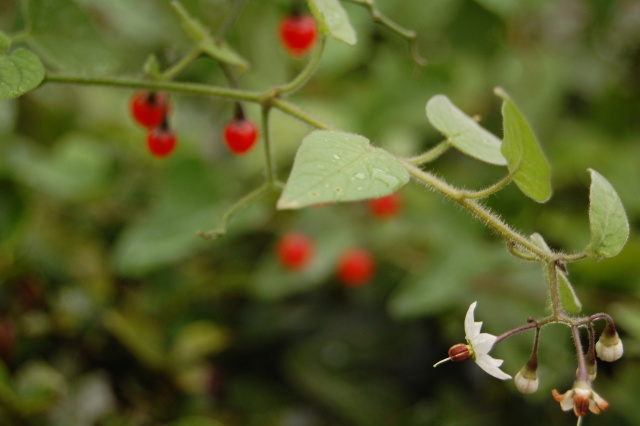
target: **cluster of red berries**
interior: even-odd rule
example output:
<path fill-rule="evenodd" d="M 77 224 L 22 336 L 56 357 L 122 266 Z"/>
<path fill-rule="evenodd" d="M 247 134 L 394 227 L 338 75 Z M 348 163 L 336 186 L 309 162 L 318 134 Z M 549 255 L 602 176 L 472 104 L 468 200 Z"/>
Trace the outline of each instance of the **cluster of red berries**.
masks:
<path fill-rule="evenodd" d="M 345 286 L 354 287 L 362 286 L 370 282 L 374 275 L 376 266 L 372 255 L 367 251 L 361 248 L 350 248 L 342 253 L 338 260 L 336 268 L 336 274 L 338 278 Z M 301 270 L 308 266 L 312 260 L 315 250 L 312 240 L 304 234 L 293 232 L 283 235 L 277 242 L 276 250 L 279 260 L 284 267 L 292 271 L 296 271 Z"/>
<path fill-rule="evenodd" d="M 360 247 L 353 247 L 342 252 L 337 261 L 336 268 L 336 276 L 343 285 L 350 287 L 357 287 L 365 285 L 372 280 L 376 269 L 376 263 L 370 252 Z M 276 251 L 280 263 L 286 268 L 292 271 L 302 270 L 309 265 L 313 258 L 315 250 L 313 242 L 307 235 L 296 232 L 284 234 L 277 242 Z M 390 195 L 367 201 L 369 210 L 375 218 L 387 220 L 399 214 L 402 207 L 402 200 L 400 194 L 396 192 Z"/>
<path fill-rule="evenodd" d="M 149 130 L 147 137 L 147 147 L 151 154 L 157 157 L 165 157 L 172 153 L 175 148 L 177 143 L 177 139 L 174 133 L 170 128 L 168 118 L 171 111 L 171 105 L 166 94 L 155 92 L 137 92 L 132 98 L 130 104 L 131 113 L 134 120 L 139 124 Z"/>

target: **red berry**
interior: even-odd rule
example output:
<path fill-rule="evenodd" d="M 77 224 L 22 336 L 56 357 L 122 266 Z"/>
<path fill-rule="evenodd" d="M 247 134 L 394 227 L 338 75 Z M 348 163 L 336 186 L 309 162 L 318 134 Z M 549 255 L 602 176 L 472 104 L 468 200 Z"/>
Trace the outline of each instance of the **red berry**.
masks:
<path fill-rule="evenodd" d="M 279 31 L 280 38 L 284 46 L 293 57 L 299 58 L 305 55 L 312 47 L 317 37 L 317 24 L 314 18 L 310 15 L 304 14 L 298 15 L 291 15 L 282 20 L 280 24 Z"/>
<path fill-rule="evenodd" d="M 344 252 L 339 259 L 337 272 L 339 280 L 345 285 L 351 287 L 356 287 L 363 286 L 372 279 L 375 272 L 375 263 L 371 255 L 366 250 L 359 248 L 354 248 Z"/>
<path fill-rule="evenodd" d="M 166 157 L 173 151 L 176 145 L 177 141 L 175 134 L 172 131 L 161 126 L 150 131 L 147 138 L 147 146 L 152 155 L 159 157 Z"/>
<path fill-rule="evenodd" d="M 132 97 L 130 105 L 131 113 L 136 122 L 145 127 L 151 129 L 157 127 L 162 123 L 163 119 L 170 109 L 170 105 L 168 100 L 166 94 L 162 93 L 148 92 L 138 92 Z"/>
<path fill-rule="evenodd" d="M 288 233 L 281 237 L 278 241 L 276 250 L 280 261 L 285 267 L 291 270 L 298 270 L 307 266 L 313 255 L 314 251 L 313 243 L 306 235 L 299 233 Z"/>
<path fill-rule="evenodd" d="M 234 154 L 244 154 L 250 151 L 257 139 L 257 129 L 251 120 L 243 119 L 234 119 L 225 126 L 224 131 L 224 139 L 227 146 Z"/>
<path fill-rule="evenodd" d="M 389 195 L 374 199 L 370 199 L 368 202 L 369 209 L 374 216 L 380 219 L 389 219 L 397 215 L 401 211 L 402 205 L 402 200 L 398 192 L 396 192 Z"/>

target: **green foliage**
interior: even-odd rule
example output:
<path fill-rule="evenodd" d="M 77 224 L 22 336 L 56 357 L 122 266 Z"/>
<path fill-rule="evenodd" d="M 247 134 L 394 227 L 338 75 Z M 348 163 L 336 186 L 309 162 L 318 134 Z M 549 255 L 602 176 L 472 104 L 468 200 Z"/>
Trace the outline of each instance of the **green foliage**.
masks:
<path fill-rule="evenodd" d="M 44 68 L 39 58 L 29 50 L 23 48 L 19 48 L 9 54 L 4 54 L 0 53 L 0 100 L 15 98 L 37 87 L 42 81 L 45 75 Z"/>
<path fill-rule="evenodd" d="M 624 246 L 629 236 L 629 225 L 624 207 L 617 193 L 611 184 L 601 175 L 593 169 L 589 169 L 591 176 L 589 217 L 591 229 L 591 240 L 586 250 L 591 256 L 598 257 L 610 257 L 614 256 L 620 252 Z"/>
<path fill-rule="evenodd" d="M 197 43 L 197 48 L 214 59 L 226 64 L 237 66 L 241 70 L 246 71 L 249 67 L 247 60 L 243 58 L 223 39 L 214 39 L 204 25 L 189 14 L 179 1 L 172 1 L 171 4 L 177 12 L 186 31 Z"/>
<path fill-rule="evenodd" d="M 502 89 L 495 92 L 504 99 L 502 109 L 504 132 L 504 141 L 502 147 L 502 152 L 506 159 L 510 172 L 514 173 L 513 180 L 523 193 L 538 202 L 546 202 L 551 196 L 551 184 L 550 167 L 544 155 L 534 134 L 526 120 L 506 93 Z"/>
<path fill-rule="evenodd" d="M 523 399 L 510 384 L 495 383 L 465 364 L 432 368 L 452 344 L 464 341 L 463 318 L 467 306 L 476 299 L 483 330 L 496 335 L 549 313 L 547 281 L 538 264 L 513 257 L 500 241 L 503 236 L 514 255 L 554 266 L 560 304 L 568 314 L 608 311 L 614 317 L 625 346 L 625 357 L 600 370 L 595 388 L 612 406 L 586 423 L 634 425 L 638 417 L 640 335 L 637 260 L 640 256 L 637 145 L 640 86 L 637 77 L 638 26 L 629 25 L 630 11 L 616 2 L 561 2 L 478 0 L 392 1 L 308 1 L 324 35 L 343 43 L 318 43 L 306 61 L 292 61 L 279 43 L 275 28 L 291 3 L 196 0 L 182 3 L 81 0 L 8 1 L 0 10 L 0 189 L 0 424 L 215 426 L 237 424 L 469 425 L 522 424 L 574 424 L 549 396 L 551 389 L 565 390 L 575 379 L 575 352 L 565 327 L 545 327 L 540 344 L 540 391 Z M 128 101 L 134 90 L 167 90 L 173 105 L 171 125 L 179 139 L 175 155 L 160 161 L 147 156 L 143 131 L 128 118 Z M 261 129 L 257 149 L 242 157 L 231 156 L 219 137 L 238 100 Z M 366 288 L 343 288 L 336 279 L 335 264 L 342 251 L 355 245 L 368 249 L 376 259 L 376 276 Z M 282 267 L 274 253 L 277 237 L 295 229 L 311 236 L 317 253 L 307 269 L 293 272 Z M 513 376 L 531 355 L 531 335 L 513 336 L 493 349 Z M 384 222 L 370 215 L 366 200 L 398 190 L 404 207 L 399 216 Z M 199 238 L 197 230 L 223 230 L 215 241 Z M 505 169 L 509 175 L 485 191 L 468 192 L 505 175 Z M 503 92 L 490 96 L 495 85 L 506 87 L 518 106 Z M 422 54 L 430 63 L 423 71 L 416 67 Z M 407 158 L 436 145 L 430 156 Z M 590 187 L 583 171 L 592 166 Z"/>
<path fill-rule="evenodd" d="M 351 24 L 348 16 L 344 9 L 338 0 L 309 0 L 309 5 L 313 14 L 318 21 L 321 29 L 326 35 L 353 46 L 357 40 L 357 35 Z"/>
<path fill-rule="evenodd" d="M 485 162 L 496 165 L 506 165 L 507 163 L 501 151 L 501 140 L 480 126 L 475 120 L 461 111 L 444 95 L 436 95 L 427 102 L 426 108 L 427 118 L 433 126 L 446 136 L 449 143 L 466 154 Z"/>
<path fill-rule="evenodd" d="M 30 25 L 29 42 L 44 62 L 50 64 L 56 69 L 68 72 L 85 72 L 99 74 L 109 74 L 120 67 L 120 57 L 84 10 L 79 7 L 74 0 L 30 0 L 25 2 L 28 21 Z"/>
<path fill-rule="evenodd" d="M 380 197 L 392 193 L 408 182 L 409 175 L 403 166 L 390 154 L 384 150 L 372 147 L 366 137 L 341 132 L 327 131 L 314 131 L 304 138 L 296 156 L 291 174 L 277 205 L 279 209 L 295 209 L 310 205 L 329 202 L 353 201 Z"/>

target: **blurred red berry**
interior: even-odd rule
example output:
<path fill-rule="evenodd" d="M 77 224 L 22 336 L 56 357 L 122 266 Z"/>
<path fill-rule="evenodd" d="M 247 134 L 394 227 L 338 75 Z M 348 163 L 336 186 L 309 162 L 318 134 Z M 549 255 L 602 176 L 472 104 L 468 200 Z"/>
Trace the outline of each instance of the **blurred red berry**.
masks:
<path fill-rule="evenodd" d="M 340 281 L 345 285 L 351 287 L 357 287 L 365 285 L 373 278 L 375 271 L 375 262 L 369 252 L 360 248 L 353 248 L 344 252 L 338 260 L 338 267 L 337 274 Z"/>
<path fill-rule="evenodd" d="M 317 37 L 318 30 L 316 21 L 311 15 L 305 14 L 293 14 L 282 20 L 280 24 L 279 31 L 280 38 L 284 46 L 291 55 L 296 58 L 303 57 L 313 46 Z"/>
<path fill-rule="evenodd" d="M 291 270 L 298 270 L 307 266 L 313 256 L 314 250 L 313 242 L 306 235 L 299 233 L 287 233 L 278 240 L 277 247 L 277 251 L 278 257 L 283 266 Z"/>
<path fill-rule="evenodd" d="M 0 358 L 6 361 L 10 358 L 14 350 L 16 341 L 16 332 L 13 321 L 7 317 L 0 317 Z"/>
<path fill-rule="evenodd" d="M 151 129 L 160 126 L 165 116 L 169 111 L 170 105 L 166 94 L 153 92 L 137 92 L 131 99 L 130 107 L 132 116 L 137 123 L 149 129 Z"/>
<path fill-rule="evenodd" d="M 368 202 L 369 209 L 374 216 L 380 219 L 389 219 L 399 214 L 402 208 L 402 200 L 399 193 L 396 192 L 389 195 L 374 199 L 370 199 Z"/>
<path fill-rule="evenodd" d="M 229 150 L 235 154 L 240 155 L 244 154 L 250 151 L 255 144 L 257 137 L 257 129 L 254 123 L 247 119 L 241 118 L 237 118 L 225 125 L 224 132 L 224 140 Z"/>
<path fill-rule="evenodd" d="M 164 126 L 160 126 L 150 131 L 147 138 L 147 146 L 151 154 L 160 158 L 165 157 L 172 153 L 176 146 L 177 142 L 175 134 L 169 129 Z"/>

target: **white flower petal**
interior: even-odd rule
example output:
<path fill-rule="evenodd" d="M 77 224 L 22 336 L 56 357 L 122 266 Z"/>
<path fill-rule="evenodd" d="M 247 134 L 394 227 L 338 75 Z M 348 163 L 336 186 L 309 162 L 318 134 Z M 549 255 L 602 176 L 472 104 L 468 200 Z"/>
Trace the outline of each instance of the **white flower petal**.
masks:
<path fill-rule="evenodd" d="M 476 362 L 484 371 L 493 376 L 499 379 L 504 380 L 509 379 L 512 377 L 498 368 L 503 362 L 503 360 L 499 360 L 492 357 L 485 353 L 480 354 L 476 354 Z"/>
<path fill-rule="evenodd" d="M 497 337 L 488 333 L 481 333 L 470 341 L 473 348 L 474 352 L 481 353 L 488 353 L 492 348 L 497 338 Z"/>
<path fill-rule="evenodd" d="M 473 302 L 470 306 L 467 312 L 465 319 L 465 335 L 470 342 L 476 336 L 480 333 L 482 322 L 475 322 L 474 317 L 474 312 L 477 302 Z"/>

